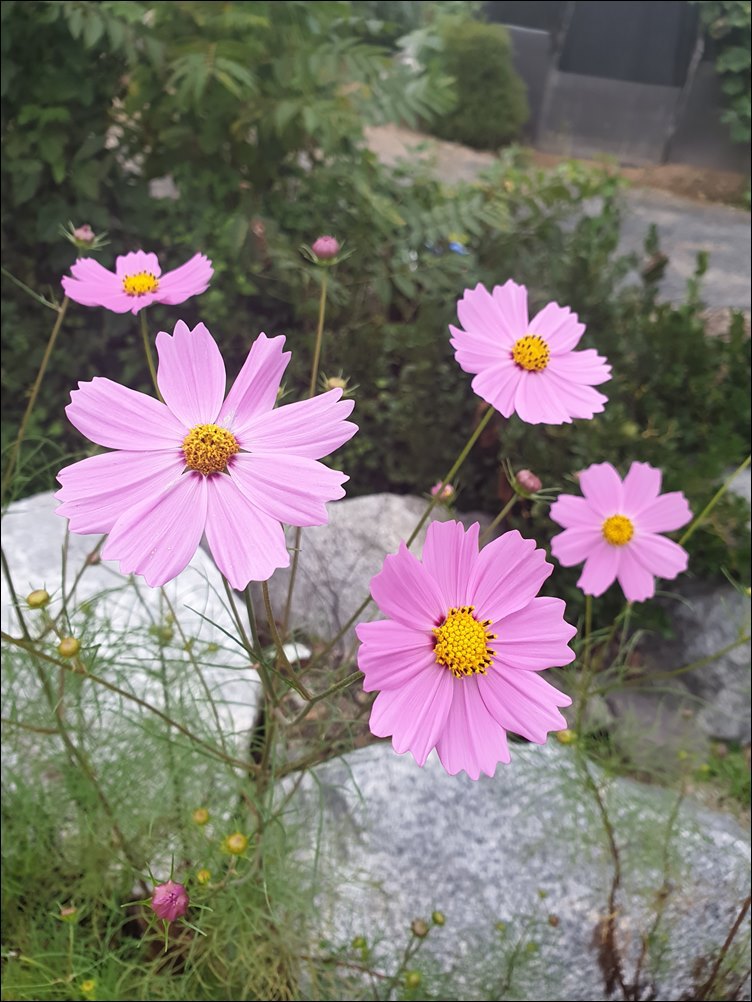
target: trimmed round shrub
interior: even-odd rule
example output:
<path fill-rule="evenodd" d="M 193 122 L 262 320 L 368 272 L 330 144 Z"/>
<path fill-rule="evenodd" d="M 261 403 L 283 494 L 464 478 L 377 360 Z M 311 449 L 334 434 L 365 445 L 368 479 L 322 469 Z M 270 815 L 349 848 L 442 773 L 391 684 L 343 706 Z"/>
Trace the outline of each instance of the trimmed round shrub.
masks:
<path fill-rule="evenodd" d="M 454 111 L 435 122 L 431 130 L 441 138 L 454 141 L 480 149 L 495 149 L 516 139 L 529 114 L 525 85 L 513 67 L 511 39 L 508 31 L 501 25 L 470 21 L 450 21 L 443 27 L 443 70 L 456 81 L 457 103 Z"/>

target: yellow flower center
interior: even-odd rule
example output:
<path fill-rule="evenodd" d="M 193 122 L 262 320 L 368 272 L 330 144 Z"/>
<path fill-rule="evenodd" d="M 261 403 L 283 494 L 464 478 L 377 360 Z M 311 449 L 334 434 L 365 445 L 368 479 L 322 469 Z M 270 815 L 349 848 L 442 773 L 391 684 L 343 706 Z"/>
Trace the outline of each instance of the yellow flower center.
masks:
<path fill-rule="evenodd" d="M 201 424 L 192 428 L 183 441 L 182 447 L 186 464 L 189 469 L 197 471 L 204 475 L 208 475 L 224 471 L 231 456 L 239 452 L 239 446 L 234 436 L 226 429 L 213 424 Z"/>
<path fill-rule="evenodd" d="M 545 340 L 537 335 L 527 334 L 516 341 L 512 351 L 512 356 L 515 363 L 527 371 L 542 371 L 547 367 L 550 357 L 550 350 Z"/>
<path fill-rule="evenodd" d="M 489 647 L 489 641 L 496 639 L 496 635 L 487 632 L 492 620 L 478 621 L 473 614 L 475 606 L 465 606 L 450 609 L 442 625 L 433 629 L 433 633 L 436 638 L 434 652 L 437 663 L 449 669 L 455 677 L 460 678 L 477 674 L 486 674 L 488 666 L 492 664 L 492 652 Z"/>
<path fill-rule="evenodd" d="M 159 282 L 156 276 L 148 272 L 141 272 L 134 275 L 124 277 L 122 282 L 124 291 L 128 296 L 137 297 L 156 292 L 159 286 Z"/>
<path fill-rule="evenodd" d="M 634 528 L 633 524 L 629 518 L 619 513 L 608 518 L 603 522 L 602 529 L 602 534 L 605 540 L 610 544 L 616 546 L 622 546 L 628 543 L 632 538 L 634 534 Z"/>

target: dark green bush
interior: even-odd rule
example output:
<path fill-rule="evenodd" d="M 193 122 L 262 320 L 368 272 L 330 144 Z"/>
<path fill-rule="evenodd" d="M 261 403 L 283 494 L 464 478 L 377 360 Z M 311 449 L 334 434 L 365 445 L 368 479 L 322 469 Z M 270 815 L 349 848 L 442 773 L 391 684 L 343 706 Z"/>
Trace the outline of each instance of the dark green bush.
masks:
<path fill-rule="evenodd" d="M 439 137 L 481 149 L 493 150 L 518 138 L 529 114 L 525 86 L 513 66 L 510 35 L 504 26 L 471 21 L 448 19 L 442 28 L 441 69 L 456 81 L 456 104 L 453 111 L 437 119 L 431 130 Z"/>

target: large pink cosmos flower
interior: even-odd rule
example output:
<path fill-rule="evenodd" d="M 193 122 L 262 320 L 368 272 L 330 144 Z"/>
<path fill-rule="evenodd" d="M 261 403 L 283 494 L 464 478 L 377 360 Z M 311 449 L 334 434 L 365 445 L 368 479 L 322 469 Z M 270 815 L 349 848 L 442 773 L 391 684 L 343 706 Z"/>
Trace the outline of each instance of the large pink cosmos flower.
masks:
<path fill-rule="evenodd" d="M 673 492 L 660 495 L 662 472 L 646 463 L 633 462 L 624 482 L 610 463 L 595 464 L 580 473 L 579 481 L 584 497 L 561 495 L 550 508 L 550 518 L 567 530 L 551 539 L 552 553 L 564 567 L 586 562 L 577 585 L 587 594 L 599 597 L 617 578 L 628 601 L 644 601 L 655 594 L 655 576 L 671 580 L 687 568 L 688 556 L 681 546 L 659 534 L 678 529 L 690 521 L 693 516 L 683 493 Z"/>
<path fill-rule="evenodd" d="M 59 514 L 68 517 L 71 531 L 78 533 L 110 533 L 102 555 L 119 562 L 123 573 L 140 573 L 152 587 L 163 585 L 182 571 L 195 553 L 204 532 L 216 564 L 234 588 L 243 589 L 250 580 L 265 580 L 290 562 L 281 521 L 298 526 L 326 524 L 326 502 L 343 497 L 342 483 L 349 478 L 317 461 L 349 440 L 358 427 L 346 420 L 354 402 L 340 400 L 342 391 L 335 389 L 314 398 L 274 408 L 281 377 L 291 356 L 282 350 L 286 338 L 259 336 L 225 399 L 226 369 L 216 343 L 203 323 L 191 330 L 179 320 L 172 336 L 162 331 L 157 337 L 159 388 L 165 403 L 102 377 L 79 383 L 65 412 L 74 426 L 96 444 L 118 450 L 82 460 L 60 471 Z"/>
<path fill-rule="evenodd" d="M 137 312 L 153 303 L 176 305 L 205 291 L 213 273 L 212 264 L 206 256 L 198 253 L 183 265 L 162 275 L 156 254 L 136 251 L 116 258 L 116 272 L 110 272 L 92 258 L 80 258 L 71 267 L 72 277 L 63 276 L 62 283 L 66 296 L 78 303 L 87 306 L 102 306 L 116 313 Z"/>
<path fill-rule="evenodd" d="M 536 743 L 545 743 L 547 733 L 567 727 L 557 707 L 568 706 L 572 700 L 539 677 L 539 670 L 570 663 L 575 656 L 567 643 L 577 631 L 563 620 L 564 601 L 535 595 L 553 569 L 533 540 L 526 540 L 516 531 L 508 532 L 478 551 L 478 524 L 467 529 L 455 521 L 430 524 L 421 562 L 402 544 L 398 554 L 386 557 L 382 571 L 371 580 L 371 595 L 388 619 L 358 625 L 356 632 L 362 644 L 358 656 L 366 691 L 380 690 L 370 714 L 370 730 L 379 737 L 392 736 L 396 753 L 410 751 L 421 767 L 434 746 L 445 769 L 452 775 L 464 769 L 472 779 L 493 774 L 498 762 L 510 762 L 506 731 L 512 731 Z"/>
<path fill-rule="evenodd" d="M 529 321 L 526 288 L 509 279 L 503 286 L 496 286 L 491 293 L 481 284 L 465 292 L 458 304 L 459 319 L 465 329 L 450 326 L 457 362 L 464 371 L 475 374 L 472 390 L 507 417 L 515 411 L 525 423 L 569 424 L 575 418 L 589 419 L 603 410 L 607 398 L 592 387 L 610 379 L 611 367 L 593 349 L 574 351 L 585 329 L 571 310 L 551 302 Z"/>

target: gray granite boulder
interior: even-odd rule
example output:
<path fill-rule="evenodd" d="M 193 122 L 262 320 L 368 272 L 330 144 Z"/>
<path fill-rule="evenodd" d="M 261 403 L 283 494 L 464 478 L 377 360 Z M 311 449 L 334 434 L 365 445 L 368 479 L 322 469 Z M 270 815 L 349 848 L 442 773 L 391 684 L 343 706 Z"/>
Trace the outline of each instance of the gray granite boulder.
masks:
<path fill-rule="evenodd" d="M 420 770 L 409 755 L 396 756 L 388 744 L 380 743 L 319 767 L 296 801 L 301 820 L 313 833 L 322 817 L 323 835 L 317 844 L 330 890 L 321 896 L 321 931 L 326 940 L 339 945 L 361 935 L 373 946 L 373 965 L 388 974 L 395 969 L 415 918 L 429 919 L 435 908 L 445 913 L 445 927 L 434 928 L 411 967 L 419 969 L 440 999 L 594 1000 L 610 998 L 604 987 L 609 966 L 600 947 L 612 876 L 611 860 L 595 800 L 588 790 L 574 748 L 513 744 L 512 764 L 477 782 L 446 775 L 434 753 Z M 749 886 L 749 836 L 734 819 L 687 800 L 676 810 L 676 793 L 621 778 L 609 778 L 591 765 L 614 827 L 622 865 L 622 885 L 617 894 L 616 932 L 626 981 L 634 980 L 642 936 L 649 928 L 665 889 L 665 914 L 651 937 L 657 954 L 641 965 L 642 991 L 631 998 L 689 999 L 696 968 L 722 944 Z M 739 979 L 748 964 L 748 919 L 739 933 Z M 662 862 L 669 827 L 668 868 Z"/>

